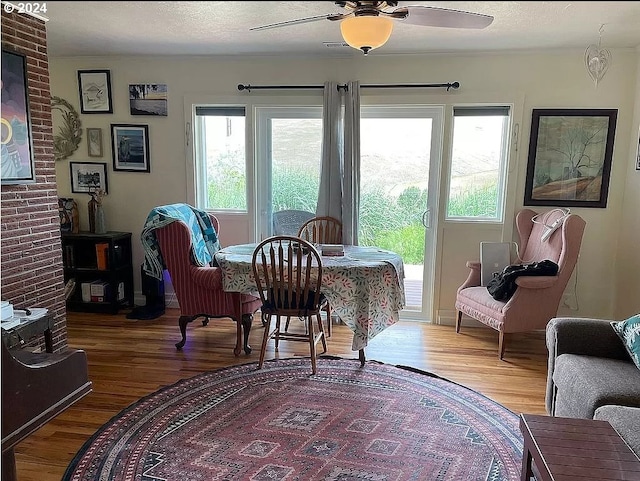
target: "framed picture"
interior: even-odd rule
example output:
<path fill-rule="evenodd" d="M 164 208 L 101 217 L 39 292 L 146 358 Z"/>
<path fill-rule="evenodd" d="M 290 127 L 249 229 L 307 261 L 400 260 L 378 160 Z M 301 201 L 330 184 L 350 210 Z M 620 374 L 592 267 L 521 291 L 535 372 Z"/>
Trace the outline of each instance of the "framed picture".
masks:
<path fill-rule="evenodd" d="M 35 174 L 32 139 L 31 124 L 29 112 L 26 64 L 26 57 L 16 52 L 2 49 L 1 72 L 2 89 L 1 94 L 1 180 L 2 184 L 18 184 L 35 183 Z"/>
<path fill-rule="evenodd" d="M 81 113 L 86 114 L 113 113 L 112 105 L 110 71 L 108 70 L 80 70 L 77 72 L 80 97 Z"/>
<path fill-rule="evenodd" d="M 167 84 L 129 84 L 130 115 L 136 115 L 167 116 Z"/>
<path fill-rule="evenodd" d="M 111 134 L 113 162 L 113 171 L 150 172 L 149 153 L 149 137 L 147 125 L 111 124 Z"/>
<path fill-rule="evenodd" d="M 89 157 L 103 157 L 103 152 L 102 129 L 98 128 L 87 128 L 86 130 L 87 134 L 88 154 Z"/>
<path fill-rule="evenodd" d="M 617 116 L 617 109 L 533 109 L 524 201 L 524 205 L 533 205 L 571 207 L 606 207 Z"/>
<path fill-rule="evenodd" d="M 107 172 L 107 163 L 78 162 L 70 162 L 71 186 L 72 193 L 91 193 L 98 189 L 104 190 L 105 194 L 108 193 Z"/>

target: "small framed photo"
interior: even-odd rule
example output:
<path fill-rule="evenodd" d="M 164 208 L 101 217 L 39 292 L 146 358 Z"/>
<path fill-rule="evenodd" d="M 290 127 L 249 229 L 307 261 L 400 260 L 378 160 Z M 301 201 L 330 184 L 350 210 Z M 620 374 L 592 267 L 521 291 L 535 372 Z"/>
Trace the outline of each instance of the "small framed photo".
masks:
<path fill-rule="evenodd" d="M 111 133 L 113 164 L 114 171 L 145 172 L 150 172 L 149 151 L 149 132 L 148 125 L 111 124 Z"/>
<path fill-rule="evenodd" d="M 110 70 L 78 70 L 78 80 L 80 99 L 81 113 L 88 114 L 113 113 L 111 91 Z"/>
<path fill-rule="evenodd" d="M 129 84 L 130 115 L 137 115 L 162 116 L 167 116 L 167 84 Z"/>
<path fill-rule="evenodd" d="M 86 131 L 87 134 L 88 154 L 89 157 L 103 157 L 103 150 L 102 129 L 98 128 L 87 128 Z"/>
<path fill-rule="evenodd" d="M 71 186 L 72 193 L 90 193 L 100 189 L 104 190 L 105 194 L 108 193 L 107 174 L 107 163 L 78 162 L 70 162 Z"/>

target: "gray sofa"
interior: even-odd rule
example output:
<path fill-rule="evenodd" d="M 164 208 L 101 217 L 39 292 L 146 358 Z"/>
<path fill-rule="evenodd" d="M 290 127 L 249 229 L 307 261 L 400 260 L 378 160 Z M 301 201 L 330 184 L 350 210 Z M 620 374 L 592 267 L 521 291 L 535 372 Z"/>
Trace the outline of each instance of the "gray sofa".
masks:
<path fill-rule="evenodd" d="M 614 331 L 608 320 L 579 318 L 554 318 L 548 323 L 546 331 L 546 341 L 549 354 L 546 399 L 546 410 L 550 416 L 606 420 L 611 424 L 636 454 L 640 457 L 640 370 L 632 361 L 621 340 Z"/>

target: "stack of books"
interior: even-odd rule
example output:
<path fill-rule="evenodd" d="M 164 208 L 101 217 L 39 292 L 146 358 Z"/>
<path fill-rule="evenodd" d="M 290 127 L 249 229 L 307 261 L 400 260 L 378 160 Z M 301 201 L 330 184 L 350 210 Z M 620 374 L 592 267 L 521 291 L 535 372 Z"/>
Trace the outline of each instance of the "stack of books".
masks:
<path fill-rule="evenodd" d="M 340 244 L 321 244 L 321 256 L 344 256 L 344 246 Z"/>

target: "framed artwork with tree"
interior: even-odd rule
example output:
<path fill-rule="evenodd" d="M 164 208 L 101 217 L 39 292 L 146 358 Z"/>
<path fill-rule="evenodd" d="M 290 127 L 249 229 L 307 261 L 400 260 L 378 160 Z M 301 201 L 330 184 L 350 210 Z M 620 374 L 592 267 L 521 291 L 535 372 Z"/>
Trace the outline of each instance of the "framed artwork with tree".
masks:
<path fill-rule="evenodd" d="M 617 118 L 617 109 L 533 109 L 524 201 L 524 205 L 558 206 L 563 207 L 606 207 Z"/>

